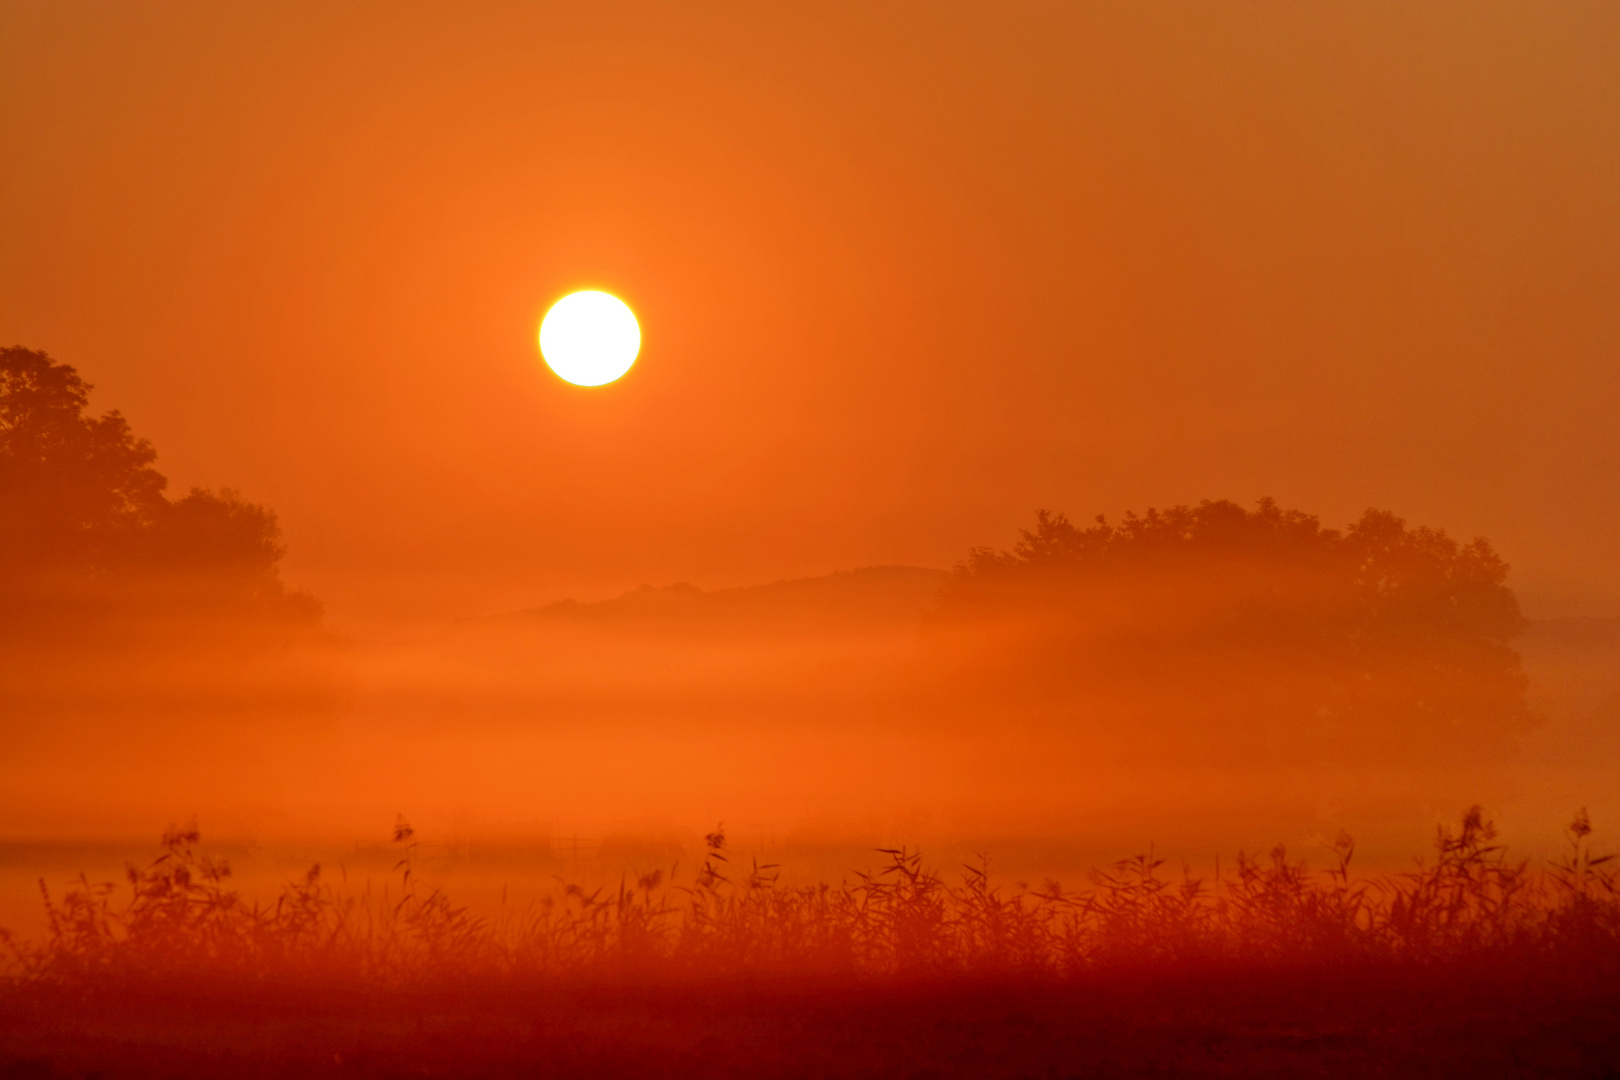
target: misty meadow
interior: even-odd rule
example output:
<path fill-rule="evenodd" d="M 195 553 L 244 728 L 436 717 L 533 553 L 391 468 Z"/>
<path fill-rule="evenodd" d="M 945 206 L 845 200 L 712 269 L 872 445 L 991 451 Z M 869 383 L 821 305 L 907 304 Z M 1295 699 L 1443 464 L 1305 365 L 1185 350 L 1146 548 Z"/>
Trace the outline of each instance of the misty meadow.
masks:
<path fill-rule="evenodd" d="M 1085 803 L 1032 800 L 973 834 L 951 812 L 991 813 L 1013 777 L 1069 793 L 1026 757 L 983 758 L 975 775 L 909 750 L 923 742 L 981 755 L 987 743 L 1037 745 L 1069 777 L 1157 777 L 1158 786 L 1091 810 L 1094 829 L 1119 813 L 1159 824 L 1199 803 L 1225 830 L 1257 813 L 1286 828 L 1288 804 L 1186 785 L 1196 773 L 1295 778 L 1410 818 L 1389 778 L 1427 777 L 1425 792 L 1500 776 L 1538 723 L 1516 641 L 1529 629 L 1494 549 L 1370 510 L 1342 531 L 1272 502 L 1211 501 L 1081 526 L 1044 510 L 1011 550 L 972 549 L 950 574 L 890 567 L 742 590 L 642 589 L 605 604 L 562 603 L 457 627 L 368 672 L 361 652 L 323 629 L 319 602 L 282 584 L 276 516 L 230 492 L 167 497 L 154 452 L 117 414 L 91 415 L 84 379 L 43 353 L 13 347 L 0 355 L 7 513 L 8 709 L 14 735 L 73 740 L 137 731 L 112 790 L 71 793 L 81 813 L 117 804 L 151 810 L 152 793 L 218 801 L 174 765 L 240 775 L 239 754 L 274 743 L 318 774 L 347 722 L 382 746 L 410 729 L 365 724 L 367 709 L 429 725 L 468 710 L 495 711 L 494 739 L 579 738 L 632 771 L 636 755 L 610 745 L 660 727 L 683 735 L 665 805 L 713 805 L 720 755 L 744 733 L 815 740 L 797 780 L 872 772 L 887 797 L 935 809 L 911 823 L 929 838 L 1043 844 L 1040 884 L 998 879 L 989 850 L 948 871 L 907 845 L 868 850 L 880 860 L 818 882 L 779 861 L 803 853 L 813 871 L 851 853 L 855 826 L 824 801 L 821 824 L 739 851 L 721 824 L 692 846 L 666 829 L 561 846 L 554 832 L 465 834 L 426 846 L 403 814 L 386 843 L 358 843 L 331 862 L 237 889 L 228 856 L 206 849 L 196 823 L 166 830 L 157 856 L 127 864 L 122 879 L 38 880 L 43 927 L 6 931 L 8 1040 L 24 1073 L 91 1072 L 111 1053 L 132 1073 L 350 1069 L 487 1075 L 491 1070 L 753 1070 L 750 1028 L 700 1036 L 687 1025 L 649 1035 L 645 1019 L 705 998 L 758 1027 L 821 1016 L 775 1038 L 778 1067 L 795 1060 L 832 1003 L 884 1002 L 886 1031 L 851 1035 L 893 1068 L 917 1068 L 909 1040 L 964 1037 L 937 1011 L 975 1010 L 981 1024 L 1034 1023 L 1012 1001 L 1034 993 L 1043 1004 L 1032 1044 L 934 1066 L 1010 1076 L 1085 1039 L 1090 996 L 1123 984 L 1149 1014 L 1190 993 L 1201 1010 L 1230 1008 L 1217 986 L 1303 986 L 1338 1003 L 1274 1016 L 1201 1055 L 1141 1015 L 1109 1026 L 1132 1065 L 1203 1073 L 1271 1061 L 1352 1071 L 1390 1066 L 1417 1037 L 1438 1067 L 1489 1071 L 1490 1054 L 1533 1055 L 1550 1069 L 1590 1068 L 1614 1048 L 1599 1019 L 1559 1056 L 1540 1049 L 1553 1028 L 1610 1005 L 1620 961 L 1620 879 L 1582 807 L 1555 857 L 1518 858 L 1477 806 L 1442 827 L 1416 869 L 1356 865 L 1356 841 L 1341 830 L 1316 868 L 1281 844 L 1197 871 L 1151 852 L 1080 870 Z M 1553 1013 L 1519 1016 L 1480 1048 L 1465 1033 L 1532 983 Z M 1392 991 L 1424 1006 L 1399 1019 L 1361 1015 Z M 504 874 L 500 898 L 455 896 L 456 881 Z M 597 1045 L 581 1028 L 596 1017 L 636 1031 Z M 387 1035 L 402 1016 L 438 1032 L 428 1044 Z M 175 718 L 233 726 L 230 739 L 186 734 Z M 324 777 L 374 798 L 377 779 Z M 674 677 L 626 678 L 627 659 L 643 672 L 668 664 Z M 1452 1003 L 1458 980 L 1487 994 Z"/>
<path fill-rule="evenodd" d="M 0 1080 L 176 1077 L 1613 1077 L 1620 1068 L 1620 444 L 1617 18 L 1603 3 L 1224 4 L 600 5 L 0 4 L 0 667 Z"/>

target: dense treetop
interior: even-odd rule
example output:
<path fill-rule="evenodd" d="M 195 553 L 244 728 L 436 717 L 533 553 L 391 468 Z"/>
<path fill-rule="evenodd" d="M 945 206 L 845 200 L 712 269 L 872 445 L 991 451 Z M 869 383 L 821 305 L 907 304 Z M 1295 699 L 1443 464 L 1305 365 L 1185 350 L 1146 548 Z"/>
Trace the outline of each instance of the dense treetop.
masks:
<path fill-rule="evenodd" d="M 1499 740 L 1523 729 L 1528 720 L 1520 662 L 1510 643 L 1527 625 L 1506 579 L 1508 568 L 1483 538 L 1462 544 L 1439 529 L 1412 526 L 1390 513 L 1370 509 L 1345 530 L 1324 528 L 1316 517 L 1265 499 L 1251 510 L 1229 501 L 1210 501 L 1081 526 L 1045 510 L 1011 550 L 975 549 L 952 576 L 934 629 L 939 640 L 956 646 L 953 661 L 979 674 L 981 693 L 1000 702 L 1054 706 L 1105 724 L 1115 720 L 1166 729 L 1175 722 L 1199 731 L 1268 730 L 1289 737 L 1332 730 L 1353 739 L 1408 739 L 1421 728 L 1427 739 Z"/>
<path fill-rule="evenodd" d="M 87 415 L 90 386 L 70 367 L 32 349 L 0 348 L 0 603 L 0 624 L 9 632 L 36 635 L 54 625 L 69 629 L 107 620 L 208 618 L 289 626 L 312 624 L 319 608 L 310 597 L 288 591 L 279 578 L 278 563 L 284 551 L 275 514 L 230 492 L 194 488 L 178 500 L 166 497 L 167 480 L 152 466 L 157 454 L 149 442 L 136 437 L 121 414 Z"/>

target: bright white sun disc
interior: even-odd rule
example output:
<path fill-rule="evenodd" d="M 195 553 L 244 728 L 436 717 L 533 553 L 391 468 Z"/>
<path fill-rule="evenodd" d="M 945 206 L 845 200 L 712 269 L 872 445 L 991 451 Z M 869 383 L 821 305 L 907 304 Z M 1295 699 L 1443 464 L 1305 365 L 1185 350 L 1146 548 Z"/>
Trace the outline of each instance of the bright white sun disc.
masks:
<path fill-rule="evenodd" d="M 637 321 L 627 305 L 608 293 L 591 290 L 573 293 L 558 301 L 544 317 L 539 330 L 539 347 L 548 366 L 562 379 L 579 386 L 600 386 L 614 381 L 623 376 L 633 364 L 639 352 L 641 338 Z"/>

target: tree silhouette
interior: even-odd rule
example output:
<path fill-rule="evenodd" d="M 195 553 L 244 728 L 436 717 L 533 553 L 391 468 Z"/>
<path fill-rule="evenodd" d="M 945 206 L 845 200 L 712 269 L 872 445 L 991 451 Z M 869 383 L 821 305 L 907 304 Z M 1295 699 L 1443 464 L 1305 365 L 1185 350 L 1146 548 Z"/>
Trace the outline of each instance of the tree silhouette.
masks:
<path fill-rule="evenodd" d="M 310 627 L 319 619 L 319 605 L 309 596 L 288 591 L 279 578 L 278 563 L 284 552 L 274 514 L 229 492 L 195 488 L 177 501 L 165 497 L 166 479 L 152 467 L 157 453 L 116 411 L 99 417 L 86 415 L 90 387 L 74 369 L 38 351 L 12 346 L 0 353 L 0 632 L 33 640 L 66 634 L 80 640 L 113 626 L 150 640 L 154 623 L 214 633 L 222 621 L 281 632 Z"/>
<path fill-rule="evenodd" d="M 1506 580 L 1507 567 L 1483 538 L 1462 545 L 1441 530 L 1411 527 L 1390 513 L 1370 509 L 1344 531 L 1323 528 L 1316 517 L 1265 500 L 1252 511 L 1228 501 L 1209 501 L 1078 528 L 1064 516 L 1043 511 L 1010 552 L 976 548 L 956 570 L 931 629 L 934 650 L 962 674 L 954 678 L 967 699 L 1085 720 L 1100 727 L 1254 747 L 1334 745 L 1336 752 L 1504 746 L 1528 724 L 1524 677 L 1511 642 L 1527 625 Z"/>

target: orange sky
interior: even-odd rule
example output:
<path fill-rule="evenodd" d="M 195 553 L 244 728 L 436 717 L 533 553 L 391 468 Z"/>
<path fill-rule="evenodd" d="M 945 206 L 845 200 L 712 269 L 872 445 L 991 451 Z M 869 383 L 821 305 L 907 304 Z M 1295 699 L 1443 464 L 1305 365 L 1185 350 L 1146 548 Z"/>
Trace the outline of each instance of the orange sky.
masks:
<path fill-rule="evenodd" d="M 46 349 L 97 384 L 96 406 L 123 409 L 176 484 L 230 484 L 279 511 L 291 546 L 288 577 L 322 595 L 340 626 L 451 616 L 681 579 L 718 586 L 883 562 L 948 566 L 972 543 L 1006 543 L 1039 505 L 1085 515 L 1208 497 L 1275 497 L 1342 523 L 1370 504 L 1498 543 L 1533 614 L 1620 613 L 1620 8 L 1611 3 L 1109 4 L 499 4 L 4 4 L 0 22 L 0 342 Z M 549 300 L 581 286 L 615 291 L 643 320 L 642 362 L 622 384 L 590 392 L 562 385 L 537 362 L 534 331 Z"/>

